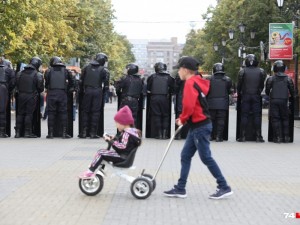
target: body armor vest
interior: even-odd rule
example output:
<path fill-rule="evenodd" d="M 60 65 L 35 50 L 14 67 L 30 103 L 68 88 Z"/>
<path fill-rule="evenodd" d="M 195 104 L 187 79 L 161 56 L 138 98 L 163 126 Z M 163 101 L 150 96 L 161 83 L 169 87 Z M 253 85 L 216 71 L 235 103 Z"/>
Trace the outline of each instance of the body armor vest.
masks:
<path fill-rule="evenodd" d="M 151 94 L 155 94 L 166 95 L 168 94 L 168 76 L 166 73 L 165 75 L 155 74 L 153 78 L 153 81 L 151 89 Z"/>
<path fill-rule="evenodd" d="M 36 87 L 34 85 L 34 77 L 36 76 L 37 72 L 34 70 L 25 70 L 21 72 L 18 84 L 18 89 L 20 93 L 34 93 L 32 92 L 36 91 Z"/>
<path fill-rule="evenodd" d="M 260 94 L 260 90 L 259 89 L 261 81 L 261 72 L 260 68 L 247 68 L 247 66 L 244 70 L 243 84 L 242 93 L 245 94 L 249 94 L 251 95 L 256 94 Z"/>
<path fill-rule="evenodd" d="M 279 76 L 274 76 L 272 87 L 272 89 L 270 97 L 273 99 L 288 99 L 289 95 L 288 84 L 288 77 L 286 76 L 282 77 L 284 76 L 278 77 Z"/>
<path fill-rule="evenodd" d="M 4 66 L 0 66 L 0 83 L 6 83 L 7 81 L 6 80 L 5 71 L 5 67 Z"/>
<path fill-rule="evenodd" d="M 126 94 L 127 96 L 136 97 L 136 98 L 140 97 L 141 93 L 143 88 L 142 81 L 139 77 L 131 75 L 129 75 L 130 84 Z"/>
<path fill-rule="evenodd" d="M 211 89 L 210 87 L 210 91 L 207 97 L 210 98 L 222 98 L 226 97 L 227 99 L 228 95 L 227 86 L 227 82 L 225 77 L 219 79 L 214 76 L 212 76 L 210 83 Z"/>
<path fill-rule="evenodd" d="M 101 76 L 101 72 L 103 68 L 102 66 L 96 67 L 94 67 L 90 65 L 86 68 L 86 75 L 84 79 L 84 86 L 92 87 L 97 88 L 101 87 L 102 81 Z"/>
<path fill-rule="evenodd" d="M 54 70 L 54 68 L 51 68 L 50 83 L 50 89 L 61 89 L 65 90 L 66 86 L 65 68 L 63 67 L 57 67 L 61 69 L 59 70 Z M 55 69 L 57 69 L 56 67 Z"/>

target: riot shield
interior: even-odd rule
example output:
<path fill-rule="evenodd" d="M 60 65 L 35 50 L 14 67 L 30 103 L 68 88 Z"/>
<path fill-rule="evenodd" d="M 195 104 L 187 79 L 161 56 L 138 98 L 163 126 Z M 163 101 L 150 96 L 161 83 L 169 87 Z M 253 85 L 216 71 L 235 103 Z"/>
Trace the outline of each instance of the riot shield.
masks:
<path fill-rule="evenodd" d="M 256 141 L 256 134 L 254 124 L 254 117 L 253 112 L 249 112 L 248 121 L 245 131 L 245 137 L 246 141 Z M 241 131 L 241 100 L 242 96 L 240 95 L 238 95 L 237 100 L 237 114 L 236 133 L 236 139 L 237 141 L 240 137 Z M 261 100 L 260 99 L 262 105 L 262 98 Z M 262 113 L 262 112 L 263 111 L 259 112 Z M 261 126 L 261 121 L 260 124 Z"/>
<path fill-rule="evenodd" d="M 288 142 L 292 143 L 294 139 L 294 98 L 290 97 L 288 102 L 289 118 L 289 133 L 290 141 Z M 269 118 L 268 127 L 268 142 L 273 142 L 274 140 L 274 133 L 272 123 L 272 116 L 270 115 L 270 111 L 269 109 L 268 120 Z M 282 128 L 281 126 L 281 130 L 283 130 L 283 126 Z M 280 138 L 283 140 L 283 136 Z M 280 125 L 282 126 L 282 124 Z M 283 135 L 283 133 L 281 134 Z M 271 102 L 271 99 L 270 100 Z"/>

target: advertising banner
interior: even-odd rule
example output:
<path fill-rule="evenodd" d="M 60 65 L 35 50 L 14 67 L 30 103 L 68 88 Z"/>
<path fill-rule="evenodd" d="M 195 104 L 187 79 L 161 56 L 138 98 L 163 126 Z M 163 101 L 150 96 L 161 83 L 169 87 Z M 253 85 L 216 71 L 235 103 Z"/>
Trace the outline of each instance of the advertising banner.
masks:
<path fill-rule="evenodd" d="M 293 58 L 293 24 L 291 23 L 270 23 L 269 26 L 269 59 L 275 59 L 292 60 Z"/>

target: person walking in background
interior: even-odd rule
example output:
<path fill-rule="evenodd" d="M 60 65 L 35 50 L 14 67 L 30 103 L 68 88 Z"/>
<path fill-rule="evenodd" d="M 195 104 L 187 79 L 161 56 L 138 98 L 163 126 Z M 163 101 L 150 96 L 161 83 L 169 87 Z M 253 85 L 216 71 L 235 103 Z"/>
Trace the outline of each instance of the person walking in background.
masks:
<path fill-rule="evenodd" d="M 187 197 L 186 190 L 186 185 L 191 165 L 192 158 L 197 151 L 201 160 L 207 167 L 216 180 L 217 182 L 217 191 L 208 197 L 212 199 L 220 199 L 232 195 L 233 193 L 230 187 L 222 174 L 218 165 L 211 155 L 210 145 L 210 141 L 209 141 L 212 129 L 212 125 L 209 116 L 208 106 L 205 97 L 209 90 L 209 81 L 203 79 L 199 76 L 195 76 L 195 70 L 197 70 L 199 66 L 199 62 L 195 59 L 191 57 L 182 57 L 178 62 L 177 66 L 180 79 L 185 80 L 185 84 L 183 92 L 182 112 L 176 120 L 177 125 L 180 126 L 189 123 L 190 129 L 187 135 L 186 140 L 181 153 L 181 168 L 180 177 L 176 185 L 170 190 L 164 192 L 164 195 L 170 197 L 176 197 L 183 198 Z"/>

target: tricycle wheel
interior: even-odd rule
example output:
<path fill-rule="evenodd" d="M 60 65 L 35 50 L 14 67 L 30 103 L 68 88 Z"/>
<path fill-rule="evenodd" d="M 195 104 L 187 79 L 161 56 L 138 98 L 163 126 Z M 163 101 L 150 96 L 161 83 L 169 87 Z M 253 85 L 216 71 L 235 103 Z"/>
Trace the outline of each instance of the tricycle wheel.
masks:
<path fill-rule="evenodd" d="M 142 176 L 150 179 L 152 183 L 152 193 L 154 191 L 156 187 L 156 182 L 154 178 L 153 180 L 153 176 L 149 174 L 142 174 Z"/>
<path fill-rule="evenodd" d="M 150 178 L 138 177 L 132 182 L 131 187 L 131 192 L 134 197 L 138 199 L 144 199 L 148 198 L 151 194 L 152 190 L 152 182 L 148 179 Z"/>
<path fill-rule="evenodd" d="M 83 179 L 81 177 L 79 180 L 79 187 L 81 191 L 85 194 L 89 196 L 94 196 L 98 194 L 102 189 L 104 185 L 104 181 L 103 177 L 98 174 L 96 174 L 95 177 L 87 179 Z"/>

